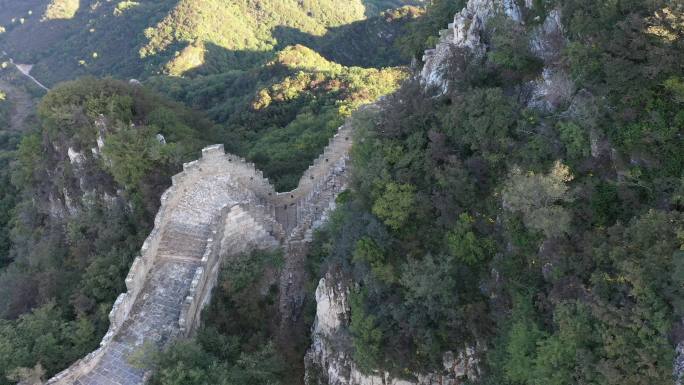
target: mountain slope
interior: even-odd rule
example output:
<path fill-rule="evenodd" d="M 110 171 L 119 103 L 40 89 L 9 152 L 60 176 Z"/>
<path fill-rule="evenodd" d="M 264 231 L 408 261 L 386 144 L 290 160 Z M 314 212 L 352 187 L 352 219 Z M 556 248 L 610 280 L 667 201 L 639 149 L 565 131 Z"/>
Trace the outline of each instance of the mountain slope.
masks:
<path fill-rule="evenodd" d="M 19 3 L 5 1 L 0 8 L 0 24 L 6 31 L 0 34 L 0 43 L 15 61 L 35 64 L 34 70 L 37 77 L 49 85 L 87 74 L 101 76 L 110 75 L 126 78 L 140 78 L 150 74 L 170 72 L 180 74 L 203 64 L 205 55 L 213 58 L 214 67 L 211 72 L 248 67 L 267 59 L 275 48 L 306 41 L 314 37 L 323 37 L 330 30 L 351 23 L 365 20 L 367 12 L 372 11 L 371 16 L 378 16 L 377 4 L 395 6 L 411 2 L 402 0 L 364 3 L 360 0 L 340 4 L 329 0 L 305 1 L 254 1 L 220 0 L 203 1 L 173 0 L 109 1 L 83 0 L 75 2 L 78 6 L 74 13 L 72 0 L 33 0 Z M 375 35 L 366 36 L 360 35 L 356 39 L 370 39 L 386 45 Z"/>

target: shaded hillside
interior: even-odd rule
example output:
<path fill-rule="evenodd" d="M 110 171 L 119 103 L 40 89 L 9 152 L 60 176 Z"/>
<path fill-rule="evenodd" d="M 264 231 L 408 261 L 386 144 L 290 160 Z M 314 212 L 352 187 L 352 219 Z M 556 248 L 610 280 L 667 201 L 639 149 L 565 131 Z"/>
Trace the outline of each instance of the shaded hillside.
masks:
<path fill-rule="evenodd" d="M 365 4 L 360 0 L 340 4 L 329 0 L 311 1 L 258 1 L 214 0 L 201 2 L 184 0 L 127 1 L 63 0 L 6 2 L 0 6 L 0 25 L 5 31 L 0 34 L 0 43 L 16 61 L 35 64 L 34 70 L 37 77 L 49 85 L 88 74 L 100 76 L 111 75 L 124 78 L 139 78 L 158 73 L 181 74 L 205 64 L 205 45 L 221 47 L 221 55 L 214 60 L 212 66 L 204 66 L 204 71 L 221 72 L 231 69 L 250 67 L 268 58 L 276 47 L 303 42 L 326 35 L 330 29 L 365 20 L 367 11 L 375 18 L 381 7 L 402 5 L 403 0 L 371 2 Z M 386 40 L 375 34 L 359 34 L 354 39 L 373 41 L 371 45 L 392 47 Z M 336 51 L 335 47 L 329 44 L 328 51 Z"/>

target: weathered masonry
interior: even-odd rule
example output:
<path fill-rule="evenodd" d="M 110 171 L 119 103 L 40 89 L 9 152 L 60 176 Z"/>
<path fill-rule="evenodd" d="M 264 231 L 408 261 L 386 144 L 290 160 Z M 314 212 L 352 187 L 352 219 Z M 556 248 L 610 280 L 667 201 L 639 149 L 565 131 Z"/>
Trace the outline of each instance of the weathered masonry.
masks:
<path fill-rule="evenodd" d="M 285 248 L 286 257 L 310 240 L 312 229 L 325 218 L 334 205 L 335 198 L 348 184 L 348 153 L 351 146 L 351 123 L 341 127 L 325 149 L 304 174 L 295 190 L 279 194 L 260 171 L 240 157 L 225 153 L 222 144 L 203 149 L 201 158 L 184 165 L 184 171 L 172 177 L 172 186 L 163 194 L 153 230 L 144 243 L 126 278 L 127 292 L 119 295 L 110 313 L 110 328 L 97 349 L 48 381 L 48 385 L 131 385 L 145 383 L 146 370 L 133 367 L 129 361 L 132 354 L 140 349 L 160 349 L 174 338 L 190 335 L 198 325 L 202 308 L 207 304 L 216 281 L 221 262 L 225 257 L 258 249 Z"/>

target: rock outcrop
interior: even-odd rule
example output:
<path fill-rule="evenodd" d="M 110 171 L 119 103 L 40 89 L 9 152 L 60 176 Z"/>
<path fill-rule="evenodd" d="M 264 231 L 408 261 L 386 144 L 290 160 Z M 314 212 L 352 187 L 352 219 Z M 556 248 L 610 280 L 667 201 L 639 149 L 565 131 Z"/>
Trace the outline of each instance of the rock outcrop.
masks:
<path fill-rule="evenodd" d="M 516 22 L 522 22 L 521 10 L 514 0 L 469 0 L 465 8 L 454 16 L 454 21 L 448 25 L 447 29 L 440 31 L 440 38 L 435 48 L 426 51 L 423 57 L 424 66 L 421 73 L 421 77 L 427 85 L 440 87 L 446 91 L 446 84 L 443 78 L 442 70 L 449 58 L 450 49 L 454 47 L 467 48 L 476 56 L 481 56 L 485 54 L 487 47 L 485 40 L 486 25 L 489 20 L 498 13 L 502 13 Z"/>
<path fill-rule="evenodd" d="M 435 48 L 426 51 L 423 57 L 424 64 L 421 73 L 421 79 L 426 86 L 441 89 L 442 93 L 447 92 L 449 85 L 445 76 L 452 50 L 457 48 L 470 50 L 473 58 L 482 59 L 490 48 L 486 40 L 488 23 L 496 14 L 503 15 L 515 23 L 525 25 L 523 15 L 529 12 L 534 5 L 527 1 L 523 9 L 513 0 L 469 0 L 465 8 L 455 15 L 453 23 L 449 24 L 447 29 L 440 31 L 440 38 Z M 535 20 L 536 26 L 528 28 L 530 32 L 529 43 L 530 51 L 543 62 L 543 69 L 538 78 L 520 86 L 527 96 L 527 106 L 546 111 L 551 111 L 568 102 L 575 91 L 573 83 L 559 61 L 560 54 L 566 43 L 559 9 L 549 11 L 543 20 Z"/>
<path fill-rule="evenodd" d="M 682 385 L 684 382 L 684 341 L 680 341 L 676 346 L 675 351 L 675 358 L 673 364 L 673 376 L 675 385 Z"/>
<path fill-rule="evenodd" d="M 476 349 L 464 346 L 459 353 L 447 352 L 443 355 L 443 370 L 431 373 L 413 373 L 401 379 L 381 370 L 369 374 L 361 372 L 351 357 L 351 343 L 348 328 L 350 320 L 350 309 L 348 299 L 350 283 L 329 274 L 320 280 L 316 293 L 317 306 L 315 323 L 312 329 L 312 344 L 305 358 L 306 372 L 305 384 L 310 385 L 430 385 L 434 384 L 457 385 L 466 380 L 475 380 L 480 376 Z"/>

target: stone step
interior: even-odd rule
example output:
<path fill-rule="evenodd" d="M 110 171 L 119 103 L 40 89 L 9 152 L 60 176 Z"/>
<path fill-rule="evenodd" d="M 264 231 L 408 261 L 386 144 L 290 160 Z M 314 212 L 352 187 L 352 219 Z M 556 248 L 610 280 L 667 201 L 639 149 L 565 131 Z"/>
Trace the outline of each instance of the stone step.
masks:
<path fill-rule="evenodd" d="M 184 263 L 195 264 L 202 259 L 202 255 L 194 257 L 185 256 L 176 254 L 166 253 L 160 253 L 159 258 L 165 261 L 172 261 L 180 263 Z"/>
<path fill-rule="evenodd" d="M 195 240 L 188 238 L 185 239 L 178 238 L 170 240 L 162 241 L 159 247 L 159 252 L 160 254 L 164 253 L 184 256 L 201 258 L 205 250 L 206 244 L 206 240 Z"/>
<path fill-rule="evenodd" d="M 172 222 L 167 224 L 164 229 L 158 251 L 160 255 L 194 259 L 201 259 L 204 253 L 207 241 L 212 235 L 210 226 L 202 226 L 185 223 Z"/>
<path fill-rule="evenodd" d="M 170 223 L 165 226 L 163 235 L 170 237 L 180 237 L 187 238 L 187 237 L 204 240 L 211 236 L 211 226 L 205 225 L 188 224 L 186 223 L 180 224 L 174 223 Z"/>

